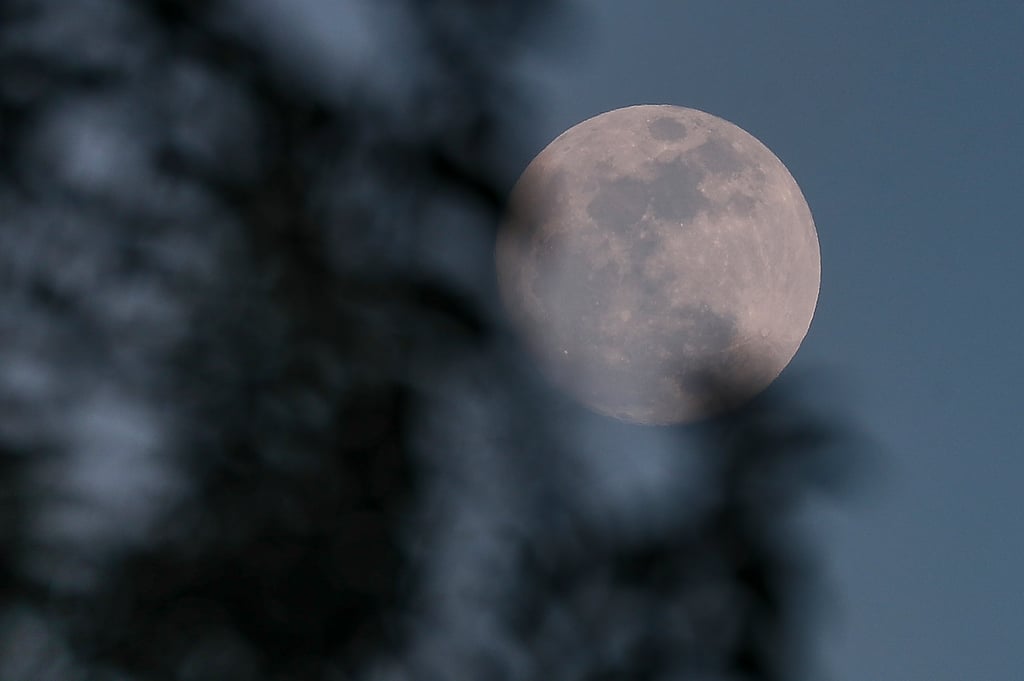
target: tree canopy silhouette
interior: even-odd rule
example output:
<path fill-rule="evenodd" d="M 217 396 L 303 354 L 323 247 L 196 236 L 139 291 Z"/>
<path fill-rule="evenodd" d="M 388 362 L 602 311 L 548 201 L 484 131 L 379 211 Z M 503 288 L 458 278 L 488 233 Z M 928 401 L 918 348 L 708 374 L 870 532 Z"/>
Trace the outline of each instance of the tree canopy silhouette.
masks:
<path fill-rule="evenodd" d="M 491 241 L 509 183 L 501 158 L 528 97 L 514 78 L 517 57 L 555 2 L 256 0 L 9 0 L 0 7 L 0 647 L 0 677 L 6 681 L 450 679 L 793 679 L 809 652 L 801 598 L 811 565 L 790 521 L 826 444 L 842 435 L 834 424 L 772 396 L 706 427 L 699 450 L 672 456 L 695 461 L 702 501 L 643 497 L 629 486 L 656 459 L 626 447 L 602 479 L 583 438 L 586 420 L 543 388 L 507 333 L 493 288 Z M 660 482 L 681 474 L 670 466 L 653 476 Z M 635 519 L 620 526 L 606 520 L 617 512 Z"/>

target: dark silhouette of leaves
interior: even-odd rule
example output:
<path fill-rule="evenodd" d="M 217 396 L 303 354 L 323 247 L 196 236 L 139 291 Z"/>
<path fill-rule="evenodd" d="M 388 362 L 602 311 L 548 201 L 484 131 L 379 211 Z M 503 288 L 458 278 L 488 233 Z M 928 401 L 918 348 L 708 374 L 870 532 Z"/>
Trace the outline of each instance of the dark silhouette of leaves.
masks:
<path fill-rule="evenodd" d="M 509 184 L 499 159 L 527 102 L 512 73 L 529 35 L 559 4 L 539 1 L 167 0 L 11 0 L 0 5 L 0 540 L 0 678 L 5 681 L 451 679 L 795 679 L 811 654 L 805 619 L 814 564 L 792 521 L 809 491 L 845 478 L 826 451 L 848 434 L 781 389 L 697 429 L 666 430 L 676 459 L 698 463 L 688 474 L 661 462 L 647 492 L 634 487 L 655 459 L 637 430 L 616 431 L 628 440 L 611 469 L 602 469 L 587 418 L 544 387 L 508 332 L 493 286 L 492 245 Z M 674 485 L 689 474 L 701 493 L 684 499 Z"/>

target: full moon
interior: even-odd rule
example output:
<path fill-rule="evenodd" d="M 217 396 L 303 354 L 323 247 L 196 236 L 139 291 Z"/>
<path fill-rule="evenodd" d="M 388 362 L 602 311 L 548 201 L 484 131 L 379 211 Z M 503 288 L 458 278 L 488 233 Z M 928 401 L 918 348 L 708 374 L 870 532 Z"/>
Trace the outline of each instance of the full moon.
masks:
<path fill-rule="evenodd" d="M 633 423 L 666 425 L 700 420 L 747 402 L 774 381 L 795 354 L 807 332 L 816 306 L 820 280 L 819 246 L 812 216 L 798 185 L 781 161 L 755 137 L 725 120 L 697 110 L 669 105 L 642 105 L 613 110 L 582 122 L 557 137 L 531 161 L 512 191 L 508 213 L 499 230 L 495 252 L 499 290 L 512 322 L 549 381 L 595 412 Z"/>

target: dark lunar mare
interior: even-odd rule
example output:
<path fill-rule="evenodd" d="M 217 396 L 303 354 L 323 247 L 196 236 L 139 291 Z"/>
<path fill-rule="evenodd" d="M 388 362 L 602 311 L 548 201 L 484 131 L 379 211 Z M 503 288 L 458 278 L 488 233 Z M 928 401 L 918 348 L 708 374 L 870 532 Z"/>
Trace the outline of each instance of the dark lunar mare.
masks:
<path fill-rule="evenodd" d="M 610 231 L 631 235 L 641 218 L 649 211 L 655 219 L 687 223 L 701 211 L 709 208 L 710 204 L 699 190 L 699 182 L 704 176 L 703 170 L 691 161 L 683 158 L 678 158 L 672 161 L 651 163 L 644 169 L 654 177 L 645 182 L 636 177 L 620 176 L 600 180 L 598 190 L 587 206 L 587 212 L 597 225 Z"/>
<path fill-rule="evenodd" d="M 700 167 L 689 160 L 680 157 L 668 162 L 657 162 L 648 166 L 654 177 L 647 184 L 650 207 L 653 214 L 657 219 L 682 224 L 688 223 L 701 211 L 709 208 L 709 202 L 700 191 L 699 186 L 706 173 Z"/>
<path fill-rule="evenodd" d="M 687 134 L 686 126 L 681 122 L 669 117 L 659 117 L 652 120 L 648 125 L 648 129 L 652 137 L 659 140 L 680 140 L 685 138 Z"/>
<path fill-rule="evenodd" d="M 728 142 L 717 138 L 711 138 L 695 150 L 702 166 L 712 173 L 719 173 L 730 175 L 743 171 L 747 166 L 743 159 Z"/>
<path fill-rule="evenodd" d="M 629 234 L 647 210 L 650 199 L 649 188 L 637 178 L 629 177 L 616 177 L 612 179 L 601 179 L 596 196 L 587 204 L 587 213 L 595 223 L 605 229 Z"/>

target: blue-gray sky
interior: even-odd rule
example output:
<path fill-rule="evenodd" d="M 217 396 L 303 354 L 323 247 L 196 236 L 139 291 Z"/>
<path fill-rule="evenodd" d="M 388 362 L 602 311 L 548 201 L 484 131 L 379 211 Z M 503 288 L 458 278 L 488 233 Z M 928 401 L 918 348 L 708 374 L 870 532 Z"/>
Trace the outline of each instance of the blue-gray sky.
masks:
<path fill-rule="evenodd" d="M 783 160 L 800 184 L 816 219 L 822 254 L 822 285 L 816 318 L 789 374 L 804 368 L 830 368 L 841 378 L 849 416 L 875 440 L 880 464 L 861 497 L 820 510 L 817 519 L 833 601 L 820 638 L 827 670 L 838 680 L 1018 680 L 1024 660 L 1024 549 L 1020 487 L 1024 477 L 1024 423 L 1018 391 L 1024 383 L 1024 331 L 1018 298 L 1024 287 L 1019 255 L 1024 239 L 1018 198 L 1024 185 L 1024 5 L 1012 2 L 901 1 L 859 3 L 637 0 L 593 0 L 547 34 L 548 43 L 566 47 L 548 52 L 530 74 L 544 92 L 533 152 L 563 130 L 597 113 L 636 103 L 670 103 L 702 109 L 732 121 L 760 138 Z"/>
<path fill-rule="evenodd" d="M 462 124 L 496 105 L 511 119 L 519 112 L 460 65 L 507 52 L 492 27 L 517 13 L 457 15 L 463 4 L 322 0 L 236 0 L 214 18 L 196 9 L 196 42 L 167 39 L 180 25 L 132 0 L 25 0 L 0 31 L 0 108 L 10 115 L 0 198 L 0 328 L 0 449 L 19 480 L 10 567 L 31 593 L 0 611 L 0 679 L 72 679 L 79 655 L 68 643 L 67 614 L 100 641 L 132 640 L 159 653 L 151 663 L 181 677 L 225 678 L 222 664 L 249 679 L 265 659 L 259 615 L 280 621 L 277 599 L 236 598 L 235 580 L 177 609 L 142 608 L 132 594 L 175 594 L 211 573 L 178 570 L 180 552 L 225 575 L 241 563 L 273 582 L 281 564 L 261 533 L 279 522 L 297 539 L 337 531 L 335 508 L 342 508 L 341 550 L 301 562 L 314 578 L 305 589 L 328 607 L 301 624 L 316 632 L 349 602 L 347 579 L 361 570 L 344 543 L 361 534 L 362 482 L 364 452 L 410 448 L 408 469 L 384 455 L 380 468 L 431 471 L 411 525 L 366 523 L 381 544 L 400 531 L 422 573 L 408 646 L 368 663 L 369 679 L 487 678 L 492 664 L 518 678 L 577 678 L 581 662 L 605 664 L 645 635 L 663 598 L 610 583 L 601 565 L 574 600 L 545 603 L 541 625 L 525 635 L 510 624 L 522 587 L 515 557 L 599 535 L 613 549 L 676 529 L 678 512 L 706 502 L 669 431 L 628 426 L 572 408 L 537 387 L 501 341 L 450 362 L 448 330 L 437 334 L 441 355 L 423 354 L 409 379 L 424 403 L 415 420 L 352 377 L 369 375 L 391 386 L 392 323 L 409 321 L 409 309 L 370 298 L 375 314 L 348 307 L 346 290 L 307 295 L 326 282 L 411 268 L 490 300 L 490 221 L 443 194 L 413 214 L 424 190 L 376 153 L 395 137 L 435 162 L 437 148 L 462 158 Z M 1024 9 L 1007 3 L 746 1 L 576 0 L 578 12 L 552 25 L 519 72 L 535 86 L 536 121 L 523 121 L 524 144 L 505 158 L 512 175 L 559 132 L 600 112 L 641 102 L 700 108 L 738 124 L 765 142 L 797 177 L 816 219 L 822 251 L 822 287 L 816 319 L 783 384 L 820 367 L 839 377 L 810 399 L 836 402 L 874 448 L 877 463 L 859 497 L 817 503 L 805 514 L 827 568 L 832 610 L 819 635 L 827 681 L 1013 681 L 1020 678 L 1024 559 L 1018 503 L 1024 430 L 1014 389 L 1024 382 L 1024 332 L 1018 318 L 1020 224 L 1014 203 L 1024 179 Z M 179 611 L 202 623 L 201 637 L 160 625 L 182 648 L 148 636 L 133 618 L 179 622 Z M 207 500 L 205 481 L 235 476 L 241 463 L 248 493 Z M 155 546 L 170 558 L 161 571 L 109 569 Z M 340 114 L 330 135 L 300 126 L 313 103 Z M 267 204 L 224 206 L 217 185 L 267 195 Z M 617 604 L 595 634 L 576 624 L 601 600 Z M 305 190 L 280 185 L 280 160 L 309 169 Z M 259 58 L 252 62 L 200 48 L 215 37 Z M 348 350 L 349 325 L 382 349 L 364 355 Z M 293 226 L 290 210 L 299 199 L 319 218 Z M 277 662 L 306 661 L 304 635 Z M 256 89 L 248 69 L 258 62 L 272 74 Z M 439 8 L 436 24 L 422 22 L 427 7 Z M 135 657 L 136 646 L 101 647 Z M 355 120 L 353 139 L 335 132 Z M 563 555 L 584 556 L 584 540 Z"/>

